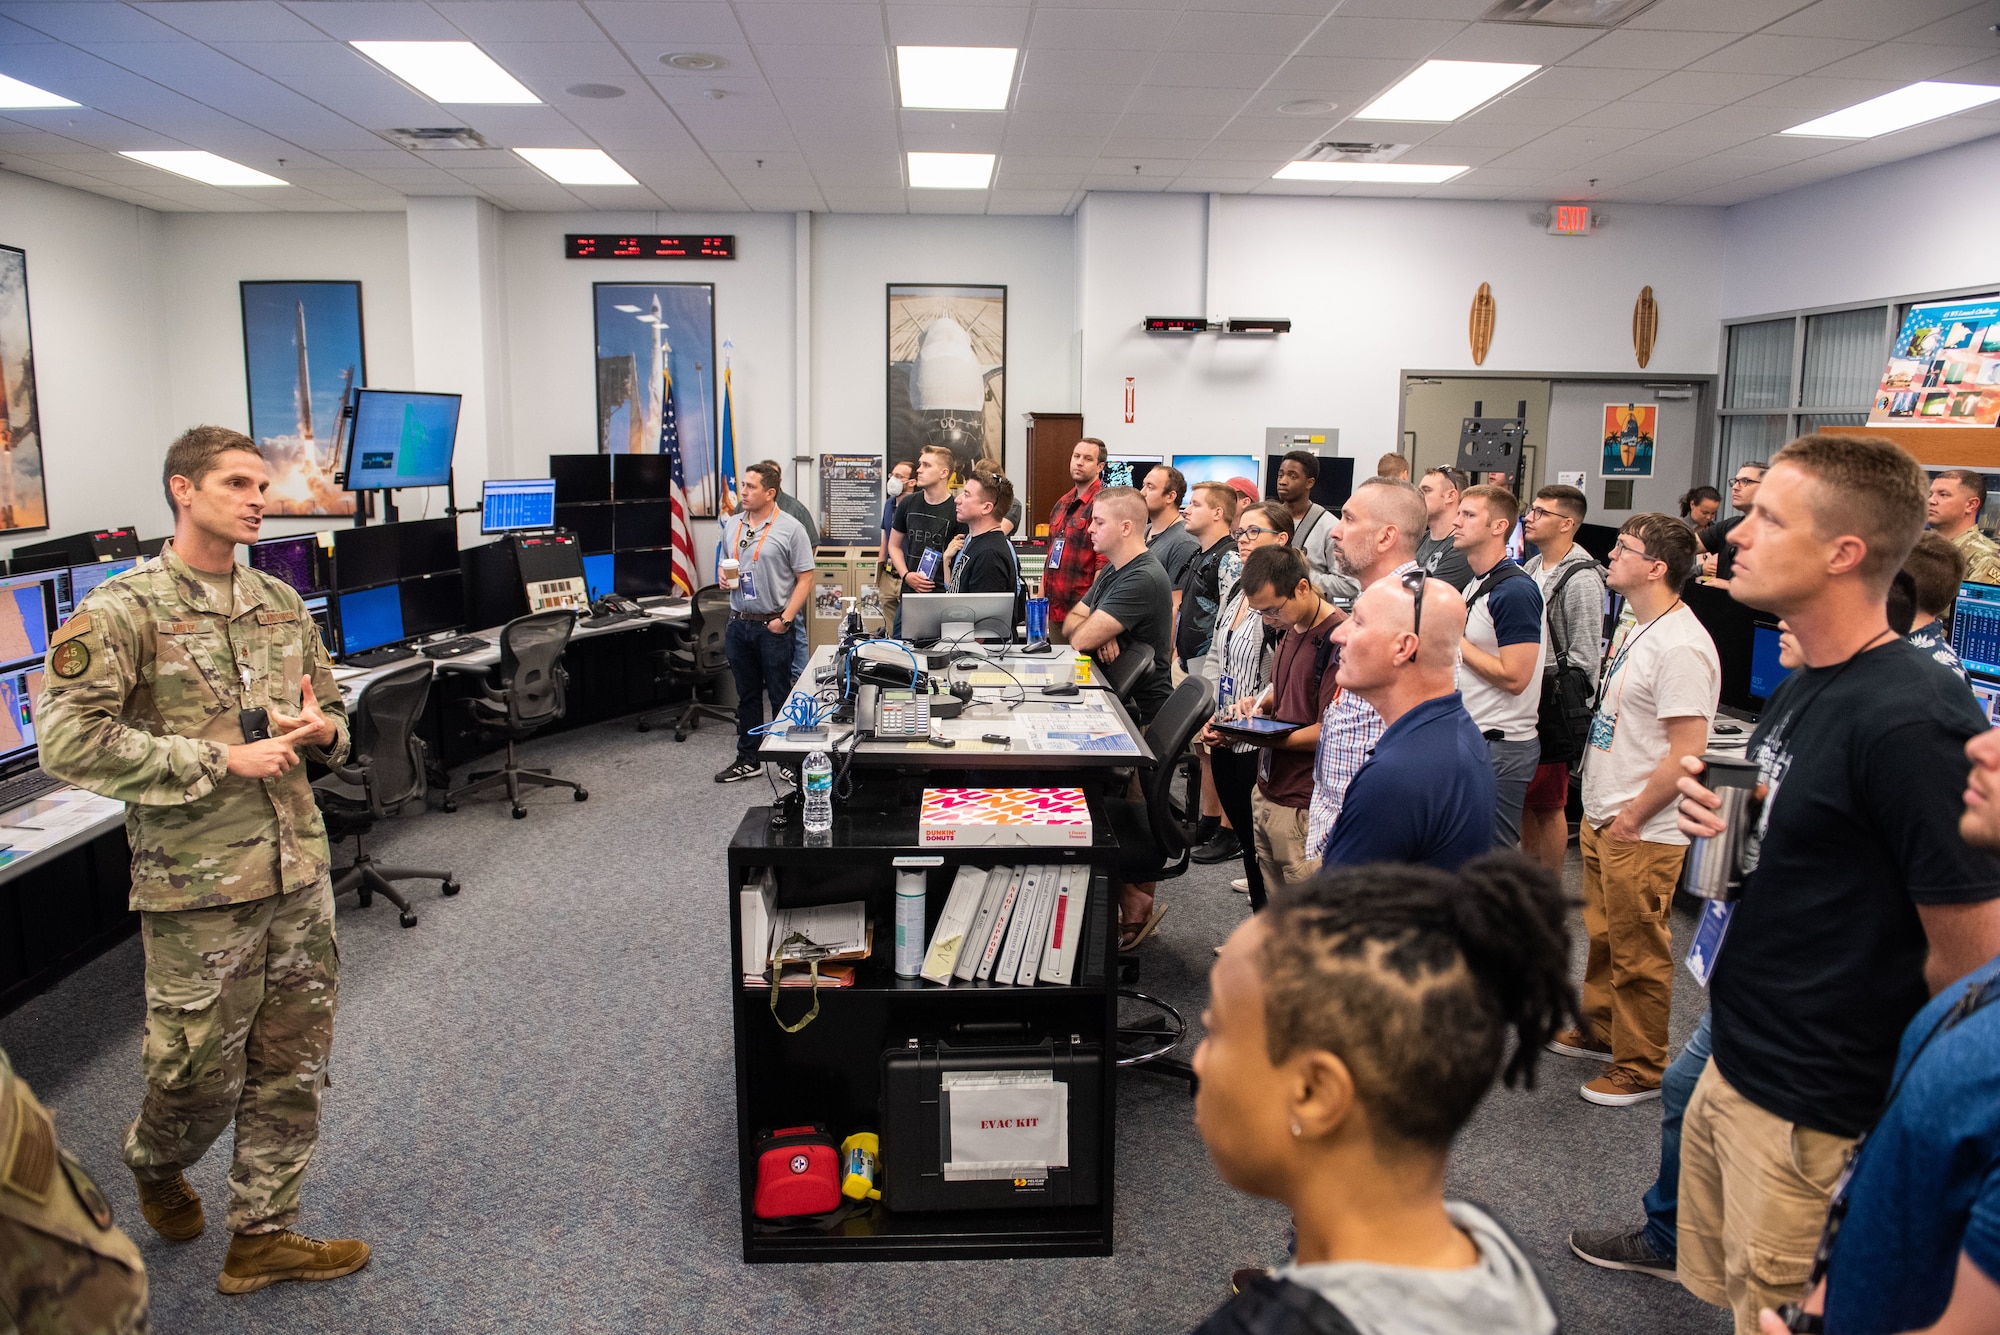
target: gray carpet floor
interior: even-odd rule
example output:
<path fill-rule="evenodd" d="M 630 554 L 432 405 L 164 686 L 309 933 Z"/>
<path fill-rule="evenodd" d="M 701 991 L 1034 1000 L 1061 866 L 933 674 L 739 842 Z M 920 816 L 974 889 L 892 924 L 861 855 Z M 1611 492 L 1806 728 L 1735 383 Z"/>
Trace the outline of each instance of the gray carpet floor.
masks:
<path fill-rule="evenodd" d="M 802 1329 L 841 1332 L 1185 1331 L 1223 1299 L 1232 1267 L 1281 1259 L 1288 1222 L 1280 1209 L 1222 1185 L 1204 1154 L 1184 1086 L 1140 1074 L 1120 1082 L 1116 1254 L 1110 1259 L 746 1267 L 739 1258 L 724 850 L 745 806 L 769 798 L 765 784 L 712 784 L 731 748 L 728 729 L 710 723 L 684 744 L 615 723 L 525 744 L 531 760 L 589 785 L 587 804 L 551 789 L 532 794 L 528 819 L 512 821 L 504 797 L 469 800 L 456 814 L 418 813 L 377 830 L 370 849 L 386 861 L 453 869 L 466 888 L 455 900 L 418 887 L 419 927 L 402 931 L 390 906 L 341 903 L 342 1000 L 322 1141 L 306 1180 L 303 1231 L 368 1239 L 374 1260 L 354 1278 L 224 1298 L 213 1285 L 225 1249 L 226 1137 L 190 1175 L 210 1206 L 210 1230 L 193 1244 L 168 1245 L 146 1229 L 117 1150 L 140 1096 L 141 956 L 131 940 L 0 1021 L 0 1042 L 56 1114 L 62 1140 L 96 1175 L 149 1265 L 154 1330 L 170 1334 L 276 1329 L 328 1331 L 721 1331 Z M 1566 1251 L 1567 1230 L 1638 1223 L 1639 1198 L 1656 1170 L 1659 1104 L 1599 1109 L 1576 1097 L 1590 1065 L 1547 1056 L 1537 1090 L 1494 1092 L 1453 1154 L 1451 1192 L 1486 1204 L 1515 1229 L 1544 1270 L 1569 1332 L 1724 1332 L 1728 1319 L 1667 1281 L 1586 1267 Z M 1199 1014 L 1213 946 L 1248 909 L 1226 884 L 1234 868 L 1198 868 L 1161 889 L 1171 907 L 1145 963 L 1145 985 Z M 1700 992 L 1677 971 L 1674 1037 L 1677 1044 L 1699 1015 Z"/>

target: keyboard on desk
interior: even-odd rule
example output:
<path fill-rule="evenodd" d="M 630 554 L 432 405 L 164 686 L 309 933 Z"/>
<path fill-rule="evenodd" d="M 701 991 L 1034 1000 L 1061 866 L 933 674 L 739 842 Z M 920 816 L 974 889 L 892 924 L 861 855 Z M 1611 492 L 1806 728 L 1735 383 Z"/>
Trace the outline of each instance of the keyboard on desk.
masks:
<path fill-rule="evenodd" d="M 460 657 L 491 647 L 491 642 L 478 636 L 466 635 L 423 646 L 420 653 L 434 660 Z"/>
<path fill-rule="evenodd" d="M 28 801 L 64 786 L 63 782 L 38 769 L 34 769 L 0 782 L 0 811 L 10 810 Z"/>

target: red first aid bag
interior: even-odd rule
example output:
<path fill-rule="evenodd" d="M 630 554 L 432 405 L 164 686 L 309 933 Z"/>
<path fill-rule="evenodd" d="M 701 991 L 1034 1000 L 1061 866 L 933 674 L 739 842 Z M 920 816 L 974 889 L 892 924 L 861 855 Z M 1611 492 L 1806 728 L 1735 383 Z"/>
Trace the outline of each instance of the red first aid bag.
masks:
<path fill-rule="evenodd" d="M 757 1219 L 774 1220 L 826 1214 L 842 1206 L 840 1158 L 836 1142 L 823 1126 L 812 1124 L 781 1129 L 758 1136 L 755 1146 L 757 1170 L 752 1212 Z"/>

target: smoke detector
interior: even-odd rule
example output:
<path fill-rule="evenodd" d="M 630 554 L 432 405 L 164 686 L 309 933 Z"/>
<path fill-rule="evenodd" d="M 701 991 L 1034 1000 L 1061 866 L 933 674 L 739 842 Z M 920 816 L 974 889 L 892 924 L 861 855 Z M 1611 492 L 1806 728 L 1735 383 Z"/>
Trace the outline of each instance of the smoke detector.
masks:
<path fill-rule="evenodd" d="M 413 151 L 490 150 L 496 147 L 475 129 L 462 127 L 445 127 L 392 128 L 378 132 L 382 137 L 403 148 Z"/>
<path fill-rule="evenodd" d="M 1617 27 L 1650 7 L 1656 0 L 1499 0 L 1482 17 L 1483 21 L 1553 26 L 1609 29 Z"/>
<path fill-rule="evenodd" d="M 1386 162 L 1397 158 L 1412 146 L 1408 144 L 1328 141 L 1317 144 L 1298 160 L 1316 162 Z"/>

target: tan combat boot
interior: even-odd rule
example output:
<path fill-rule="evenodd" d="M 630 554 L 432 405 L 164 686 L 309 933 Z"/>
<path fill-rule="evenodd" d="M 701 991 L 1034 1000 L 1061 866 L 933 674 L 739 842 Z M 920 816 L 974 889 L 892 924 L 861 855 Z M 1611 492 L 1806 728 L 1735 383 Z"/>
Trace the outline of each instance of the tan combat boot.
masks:
<path fill-rule="evenodd" d="M 229 1294 L 249 1293 L 276 1282 L 290 1280 L 319 1281 L 341 1278 L 365 1266 L 371 1253 L 366 1243 L 354 1240 L 318 1241 L 288 1229 L 273 1233 L 234 1236 L 217 1284 L 220 1291 Z"/>
<path fill-rule="evenodd" d="M 136 1179 L 143 1217 L 158 1234 L 169 1241 L 184 1242 L 197 1238 L 204 1231 L 205 1219 L 200 1198 L 180 1171 L 170 1178 L 154 1181 Z"/>

